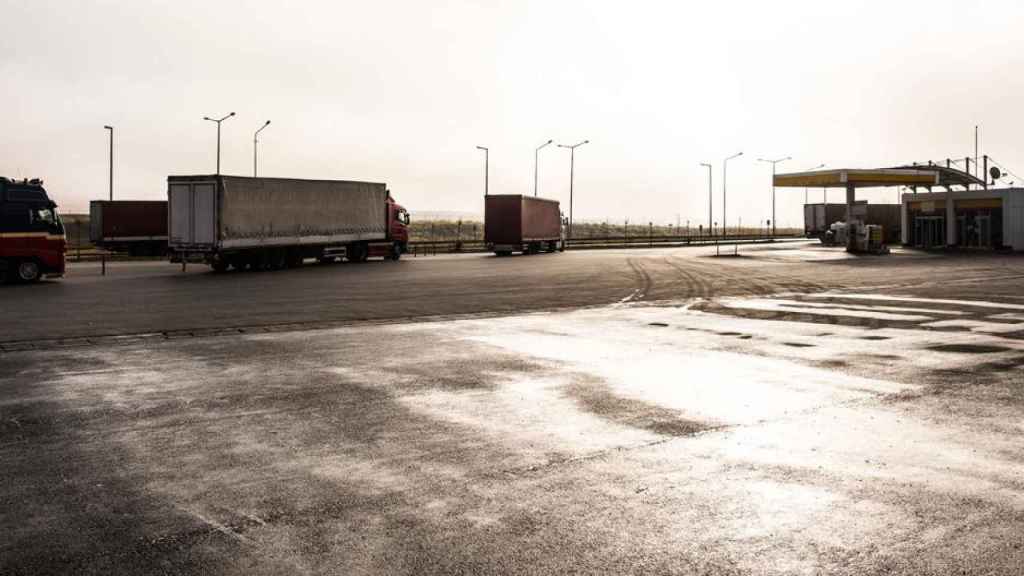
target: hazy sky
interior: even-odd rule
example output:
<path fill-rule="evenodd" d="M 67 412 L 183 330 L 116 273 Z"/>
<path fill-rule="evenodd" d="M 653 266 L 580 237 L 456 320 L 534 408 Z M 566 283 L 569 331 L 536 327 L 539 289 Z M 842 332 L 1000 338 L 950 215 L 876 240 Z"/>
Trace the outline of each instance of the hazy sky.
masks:
<path fill-rule="evenodd" d="M 755 158 L 793 156 L 779 171 L 804 169 L 823 162 L 834 167 L 865 167 L 973 155 L 973 129 L 980 123 L 982 151 L 1024 175 L 1024 9 L 1019 2 L 870 1 L 656 2 L 612 0 L 487 2 L 375 1 L 287 2 L 0 0 L 0 127 L 0 175 L 41 177 L 64 212 L 80 211 L 107 194 L 107 124 L 115 125 L 115 197 L 165 198 L 166 175 L 214 172 L 216 128 L 201 117 L 238 113 L 223 125 L 222 172 L 252 175 L 252 134 L 267 118 L 273 121 L 260 137 L 260 175 L 385 181 L 402 204 L 414 211 L 445 210 L 482 211 L 483 157 L 476 144 L 491 147 L 491 192 L 532 193 L 534 148 L 549 138 L 566 143 L 590 139 L 576 154 L 576 218 L 660 222 L 707 219 L 707 177 L 699 162 L 714 162 L 714 220 L 721 219 L 721 159 L 742 149 L 746 155 L 729 163 L 729 223 L 761 221 L 770 214 L 770 167 Z M 552 146 L 540 152 L 540 194 L 568 201 L 569 152 Z M 803 191 L 779 190 L 779 224 L 799 223 Z"/>

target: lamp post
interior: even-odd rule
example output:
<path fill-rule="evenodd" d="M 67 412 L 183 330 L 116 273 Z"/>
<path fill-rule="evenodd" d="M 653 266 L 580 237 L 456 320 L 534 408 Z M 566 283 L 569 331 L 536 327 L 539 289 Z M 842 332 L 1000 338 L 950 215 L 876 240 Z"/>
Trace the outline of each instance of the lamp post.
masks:
<path fill-rule="evenodd" d="M 771 217 L 772 221 L 771 225 L 772 235 L 774 238 L 776 230 L 776 190 L 774 180 L 777 164 L 792 159 L 791 157 L 787 156 L 788 157 L 773 160 L 760 158 L 757 160 L 760 162 L 770 163 L 772 166 L 772 191 L 771 200 L 772 212 Z"/>
<path fill-rule="evenodd" d="M 114 130 L 113 126 L 105 125 L 104 128 L 109 131 L 109 200 L 113 202 L 113 152 Z"/>
<path fill-rule="evenodd" d="M 225 120 L 235 115 L 235 111 L 221 118 L 217 119 L 206 117 L 202 118 L 205 120 L 217 123 L 217 166 L 216 173 L 220 175 L 220 161 L 221 123 Z"/>
<path fill-rule="evenodd" d="M 738 153 L 724 159 L 723 162 L 723 203 L 722 226 L 722 235 L 723 237 L 727 234 L 726 205 L 727 181 L 727 164 L 729 160 L 734 159 L 743 155 L 743 151 Z"/>
<path fill-rule="evenodd" d="M 538 178 L 538 161 L 539 151 L 549 145 L 554 141 L 550 139 L 535 149 L 535 171 L 534 175 L 535 185 L 534 187 L 535 197 L 537 196 Z"/>
<path fill-rule="evenodd" d="M 476 146 L 476 148 L 485 152 L 485 199 L 489 193 L 489 148 L 481 146 Z"/>
<path fill-rule="evenodd" d="M 827 165 L 823 163 L 811 168 L 804 171 L 807 172 L 823 168 Z M 809 188 L 805 186 L 805 205 L 809 203 Z"/>
<path fill-rule="evenodd" d="M 253 157 L 254 170 L 253 171 L 254 177 L 257 177 L 257 154 L 258 134 L 265 128 L 270 125 L 271 121 L 267 120 L 260 128 L 255 131 L 253 140 L 254 148 L 254 159 Z"/>
<path fill-rule="evenodd" d="M 585 140 L 573 145 L 568 145 L 558 144 L 557 147 L 566 148 L 570 150 L 570 199 L 569 232 L 568 236 L 570 240 L 573 238 L 573 192 L 574 170 L 574 152 L 576 148 L 589 143 L 589 140 Z"/>
<path fill-rule="evenodd" d="M 708 227 L 708 232 L 711 233 L 712 229 L 713 208 L 712 187 L 712 164 L 708 163 L 701 163 L 700 166 L 708 168 L 708 181 L 709 201 L 708 210 L 709 208 Z"/>

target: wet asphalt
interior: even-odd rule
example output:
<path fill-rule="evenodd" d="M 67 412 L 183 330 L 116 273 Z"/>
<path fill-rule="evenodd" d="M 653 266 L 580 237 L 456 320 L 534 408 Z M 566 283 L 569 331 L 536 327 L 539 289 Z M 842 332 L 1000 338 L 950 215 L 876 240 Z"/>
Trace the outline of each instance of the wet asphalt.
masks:
<path fill-rule="evenodd" d="M 0 290 L 5 325 L 0 350 L 0 574 L 962 574 L 1020 574 L 1024 556 L 1024 257 L 978 254 L 939 256 L 900 251 L 887 258 L 854 258 L 810 244 L 743 249 L 739 258 L 712 258 L 706 248 L 585 252 L 500 260 L 477 255 L 307 268 L 274 273 L 218 275 L 152 263 L 120 264 L 102 278 L 92 265 L 75 266 L 64 281 Z"/>

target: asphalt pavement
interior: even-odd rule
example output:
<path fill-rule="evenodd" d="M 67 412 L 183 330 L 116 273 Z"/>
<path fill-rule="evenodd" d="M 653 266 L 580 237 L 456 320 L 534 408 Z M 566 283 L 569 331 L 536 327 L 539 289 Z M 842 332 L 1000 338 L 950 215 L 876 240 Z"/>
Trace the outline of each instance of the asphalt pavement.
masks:
<path fill-rule="evenodd" d="M 111 265 L 105 278 L 94 265 L 74 265 L 64 280 L 0 289 L 4 327 L 0 348 L 0 574 L 1020 574 L 1024 561 L 1024 257 L 978 253 L 942 256 L 900 250 L 888 257 L 858 257 L 808 244 L 740 248 L 738 256 L 715 257 L 713 248 L 614 250 L 505 258 L 471 255 L 221 275 L 154 262 Z"/>

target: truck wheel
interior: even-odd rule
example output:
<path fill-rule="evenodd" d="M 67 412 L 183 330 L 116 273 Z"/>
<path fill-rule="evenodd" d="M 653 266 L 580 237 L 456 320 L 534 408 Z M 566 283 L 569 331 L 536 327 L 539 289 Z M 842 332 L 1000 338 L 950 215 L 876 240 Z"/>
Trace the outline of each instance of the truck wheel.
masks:
<path fill-rule="evenodd" d="M 217 259 L 210 263 L 211 268 L 214 272 L 221 273 L 228 271 L 229 264 L 227 260 Z"/>
<path fill-rule="evenodd" d="M 355 243 L 351 245 L 347 251 L 347 258 L 350 262 L 357 263 L 361 263 L 366 262 L 368 255 L 368 246 L 363 243 Z"/>
<path fill-rule="evenodd" d="M 390 258 L 395 261 L 400 260 L 402 253 L 402 248 L 401 243 L 395 242 L 392 247 Z"/>
<path fill-rule="evenodd" d="M 495 251 L 495 255 L 498 257 L 506 257 L 511 255 L 511 251 Z"/>
<path fill-rule="evenodd" d="M 17 263 L 15 278 L 19 281 L 29 283 L 38 281 L 41 277 L 41 271 L 38 263 L 33 260 L 25 260 Z"/>
<path fill-rule="evenodd" d="M 270 252 L 270 268 L 273 270 L 281 270 L 287 268 L 287 252 L 283 249 L 275 249 Z"/>

